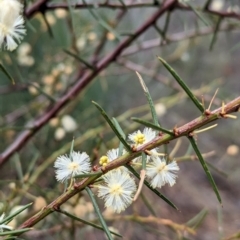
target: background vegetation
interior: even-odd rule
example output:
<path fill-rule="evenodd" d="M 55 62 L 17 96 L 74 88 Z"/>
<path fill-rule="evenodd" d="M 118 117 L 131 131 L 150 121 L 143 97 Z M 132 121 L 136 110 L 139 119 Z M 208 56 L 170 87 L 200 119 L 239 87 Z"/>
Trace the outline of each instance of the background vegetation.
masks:
<path fill-rule="evenodd" d="M 1 63 L 14 80 L 14 85 L 4 73 L 0 71 L 0 148 L 1 196 L 0 211 L 8 213 L 16 206 L 34 202 L 31 207 L 10 224 L 16 228 L 59 196 L 63 191 L 63 186 L 56 181 L 53 164 L 58 156 L 69 152 L 72 138 L 75 138 L 75 150 L 85 151 L 90 155 L 94 165 L 98 163 L 98 159 L 109 149 L 118 147 L 119 141 L 91 102 L 93 100 L 103 106 L 107 113 L 118 120 L 126 134 L 143 127 L 129 119 L 133 117 L 140 117 L 150 121 L 151 116 L 147 102 L 135 71 L 141 74 L 152 96 L 160 122 L 167 130 L 182 126 L 201 115 L 186 94 L 156 57 L 160 56 L 172 66 L 199 99 L 203 98 L 207 107 L 215 92 L 219 88 L 218 94 L 214 100 L 211 110 L 221 107 L 223 101 L 227 103 L 239 96 L 240 86 L 239 82 L 240 70 L 239 38 L 240 18 L 239 1 L 218 0 L 181 2 L 173 0 L 137 1 L 126 0 L 120 1 L 57 1 L 37 0 L 25 2 L 24 14 L 26 18 L 27 35 L 15 52 L 0 52 Z M 239 239 L 240 180 L 239 155 L 239 119 L 219 119 L 217 127 L 197 135 L 198 145 L 206 160 L 218 187 L 222 200 L 222 206 L 218 201 L 194 152 L 186 139 L 180 138 L 169 143 L 167 147 L 168 154 L 177 149 L 174 156 L 179 162 L 180 169 L 176 185 L 172 188 L 164 187 L 160 191 L 175 203 L 180 211 L 172 208 L 146 188 L 143 188 L 142 195 L 127 211 L 119 215 L 104 210 L 103 203 L 99 201 L 100 205 L 108 224 L 127 239 Z M 21 236 L 26 239 L 105 239 L 104 232 L 79 223 L 58 213 L 53 213 L 35 225 L 33 230 Z M 85 192 L 81 192 L 62 205 L 62 209 L 94 223 L 98 221 L 89 198 Z M 186 223 L 195 229 L 194 235 L 185 229 Z M 156 216 L 152 219 L 153 214 L 148 204 L 154 209 Z M 194 223 L 188 221 L 197 216 Z M 160 151 L 166 151 L 163 146 Z"/>

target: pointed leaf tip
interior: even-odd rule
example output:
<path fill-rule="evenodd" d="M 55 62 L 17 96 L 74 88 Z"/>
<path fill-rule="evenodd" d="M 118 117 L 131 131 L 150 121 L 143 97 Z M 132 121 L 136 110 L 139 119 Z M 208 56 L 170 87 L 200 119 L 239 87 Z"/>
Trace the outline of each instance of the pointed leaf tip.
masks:
<path fill-rule="evenodd" d="M 197 146 L 197 145 L 193 137 L 188 137 L 189 140 L 199 160 L 206 174 L 209 181 L 212 186 L 213 189 L 220 204 L 222 204 L 221 196 L 220 195 L 218 189 L 214 180 L 212 176 L 210 171 L 209 170 L 205 161 L 203 158 L 201 153 Z"/>
<path fill-rule="evenodd" d="M 154 103 L 147 87 L 141 75 L 136 71 L 137 77 L 138 75 L 139 80 L 144 92 L 148 102 L 150 108 L 153 121 L 155 125 L 160 126 L 155 108 Z"/>
<path fill-rule="evenodd" d="M 181 78 L 177 73 L 165 60 L 158 56 L 159 61 L 163 64 L 165 68 L 169 71 L 174 78 L 186 93 L 195 105 L 201 112 L 202 113 L 204 112 L 204 108 L 200 101 L 196 98 L 190 89 Z"/>

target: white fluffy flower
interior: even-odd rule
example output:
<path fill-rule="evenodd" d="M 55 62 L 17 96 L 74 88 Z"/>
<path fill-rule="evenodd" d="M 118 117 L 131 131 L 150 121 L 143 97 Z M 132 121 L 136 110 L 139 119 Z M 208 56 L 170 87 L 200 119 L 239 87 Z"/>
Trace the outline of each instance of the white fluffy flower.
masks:
<path fill-rule="evenodd" d="M 110 162 L 118 158 L 119 156 L 118 157 L 119 153 L 119 148 L 115 148 L 117 149 L 112 149 L 107 152 L 107 156 Z"/>
<path fill-rule="evenodd" d="M 150 128 L 144 128 L 143 132 L 142 132 L 139 130 L 133 133 L 128 135 L 129 140 L 134 144 L 134 146 L 138 147 L 150 141 L 156 137 L 156 132 L 154 131 Z"/>
<path fill-rule="evenodd" d="M 55 162 L 54 166 L 56 169 L 56 179 L 61 182 L 63 182 L 68 179 L 75 176 L 86 173 L 89 173 L 91 170 L 90 158 L 89 157 L 85 152 L 82 153 L 73 151 L 71 155 L 72 156 L 59 156 Z"/>
<path fill-rule="evenodd" d="M 177 176 L 175 172 L 179 170 L 179 168 L 176 162 L 177 161 L 172 161 L 171 163 L 167 164 L 165 158 L 162 158 L 155 156 L 151 158 L 154 161 L 147 165 L 146 172 L 147 177 L 151 179 L 151 186 L 154 188 L 159 187 L 159 188 L 166 184 L 167 183 L 171 186 L 173 186 L 174 185 L 176 180 L 175 180 Z"/>
<path fill-rule="evenodd" d="M 24 27 L 24 20 L 22 14 L 22 9 L 23 7 L 21 3 L 16 0 L 0 0 L 0 47 L 6 48 L 8 50 L 13 51 L 21 40 L 26 32 L 26 30 Z"/>
<path fill-rule="evenodd" d="M 113 209 L 113 211 L 119 213 L 124 210 L 132 203 L 134 194 L 135 194 L 136 190 L 136 185 L 134 181 L 130 176 L 128 173 L 120 171 L 110 171 L 110 172 L 104 175 L 103 178 L 104 182 L 96 186 L 97 188 L 98 186 L 98 197 L 103 198 L 105 202 L 105 207 Z"/>
<path fill-rule="evenodd" d="M 107 152 L 107 156 L 109 161 L 110 162 L 118 158 L 119 156 L 119 148 L 115 148 L 117 149 L 112 149 Z M 120 167 L 119 167 L 116 169 L 112 170 L 112 171 L 116 170 L 125 171 L 128 173 L 130 173 L 126 167 L 122 166 Z M 126 153 L 125 149 L 124 151 L 123 149 L 122 155 Z"/>
<path fill-rule="evenodd" d="M 5 228 L 7 230 L 12 230 L 12 227 L 4 224 L 2 223 L 4 219 L 5 214 L 3 213 L 0 217 L 0 224 L 1 222 L 0 227 L 0 232 L 3 232 Z"/>
<path fill-rule="evenodd" d="M 139 131 L 141 130 L 136 131 L 128 136 L 129 140 L 130 140 L 134 147 L 138 147 L 152 140 L 156 137 L 156 132 L 150 128 L 144 128 L 143 132 Z M 134 163 L 143 161 L 141 156 L 136 158 L 133 161 Z M 157 148 L 153 149 L 150 152 L 155 155 L 157 154 Z M 148 154 L 147 157 L 147 163 L 150 159 L 150 157 Z"/>

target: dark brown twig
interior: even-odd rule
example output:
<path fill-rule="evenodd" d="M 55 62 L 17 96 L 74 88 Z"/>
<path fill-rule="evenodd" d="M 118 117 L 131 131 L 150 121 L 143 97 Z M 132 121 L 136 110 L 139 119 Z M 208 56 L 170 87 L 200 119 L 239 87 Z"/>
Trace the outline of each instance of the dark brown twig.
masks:
<path fill-rule="evenodd" d="M 25 16 L 28 18 L 32 17 L 35 14 L 39 12 L 45 13 L 43 12 L 47 9 L 47 5 L 46 5 L 49 0 L 39 0 L 37 1 L 33 4 L 29 8 L 25 10 Z"/>
<path fill-rule="evenodd" d="M 85 4 L 81 3 L 75 4 L 72 6 L 77 9 L 96 8 L 96 6 L 99 8 L 106 8 L 115 10 L 116 9 L 124 9 L 129 8 L 127 9 L 134 8 L 147 8 L 145 7 L 157 8 L 160 6 L 153 4 L 153 1 L 147 1 L 143 2 L 143 0 L 141 3 L 135 2 L 136 3 L 126 2 L 124 6 L 120 4 L 103 3 L 93 4 Z M 202 9 L 198 8 L 198 10 L 207 13 L 219 16 L 221 17 L 232 18 L 240 19 L 240 14 L 236 13 L 237 12 L 217 11 L 206 8 Z M 54 4 L 48 4 L 46 5 L 46 9 L 51 10 L 59 8 L 66 9 L 68 9 L 68 4 L 64 3 L 58 3 Z M 182 10 L 192 11 L 192 8 L 186 5 L 179 3 L 178 3 L 173 7 Z"/>

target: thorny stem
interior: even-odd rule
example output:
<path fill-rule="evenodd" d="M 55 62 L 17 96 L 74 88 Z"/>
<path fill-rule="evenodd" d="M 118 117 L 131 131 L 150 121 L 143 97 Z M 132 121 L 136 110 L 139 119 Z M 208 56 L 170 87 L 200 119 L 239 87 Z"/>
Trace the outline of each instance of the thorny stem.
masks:
<path fill-rule="evenodd" d="M 143 146 L 142 146 L 132 153 L 127 153 L 113 161 L 108 164 L 104 169 L 105 173 L 111 170 L 126 164 L 141 154 L 143 151 L 152 149 L 162 145 L 181 136 L 188 136 L 192 132 L 197 129 L 209 123 L 222 118 L 226 119 L 222 115 L 222 107 L 221 107 L 211 112 L 211 114 L 207 116 L 203 115 L 176 129 L 177 135 L 173 136 L 166 134 L 161 135 L 163 136 L 158 136 Z M 75 183 L 73 188 L 69 189 L 61 195 L 55 200 L 35 215 L 23 223 L 18 229 L 24 228 L 28 228 L 33 226 L 41 220 L 50 214 L 56 210 L 54 209 L 59 209 L 61 205 L 73 196 L 83 190 L 87 186 L 94 183 L 94 182 L 100 175 L 96 175 L 83 179 L 80 183 Z M 238 112 L 240 108 L 240 96 L 233 100 L 224 106 L 224 112 L 226 115 L 234 112 Z M 103 174 L 100 170 L 98 174 Z"/>
<path fill-rule="evenodd" d="M 178 8 L 182 10 L 192 10 L 188 7 L 180 4 L 176 4 L 176 1 L 172 0 L 166 0 L 159 10 L 148 20 L 131 36 L 120 43 L 113 52 L 108 55 L 99 62 L 97 64 L 97 68 L 93 73 L 87 72 L 78 80 L 76 85 L 64 96 L 55 103 L 50 111 L 46 110 L 43 115 L 32 122 L 32 129 L 24 131 L 19 136 L 0 157 L 0 165 L 6 162 L 9 157 L 16 151 L 22 148 L 31 137 L 40 129 L 53 117 L 69 102 L 80 93 L 89 82 L 101 71 L 118 58 L 124 49 L 128 46 L 138 37 L 157 21 L 156 20 L 160 17 L 167 11 L 171 9 Z M 165 134 L 157 137 L 134 152 L 125 154 L 109 164 L 105 168 L 105 172 L 106 172 L 125 164 L 141 154 L 144 150 L 149 150 L 175 139 L 188 134 L 205 125 L 220 118 L 227 118 L 230 113 L 239 111 L 240 105 L 240 96 L 222 107 L 217 109 L 206 116 L 202 116 L 188 123 L 181 127 L 175 129 L 176 135 L 172 136 Z M 84 179 L 80 182 L 76 183 L 73 187 L 69 189 L 47 206 L 23 223 L 19 228 L 31 227 L 40 221 L 60 207 L 65 202 L 73 196 L 83 190 L 87 186 L 95 181 L 100 176 L 96 175 Z M 48 0 L 38 0 L 25 11 L 25 15 L 29 18 L 39 11 L 43 13 L 50 8 L 54 9 L 55 7 L 47 4 Z M 209 13 L 224 17 L 230 17 L 240 19 L 240 15 L 234 12 L 222 12 L 204 9 Z M 132 5 L 126 7 L 134 7 L 133 3 Z M 85 5 L 84 7 L 90 7 Z"/>

